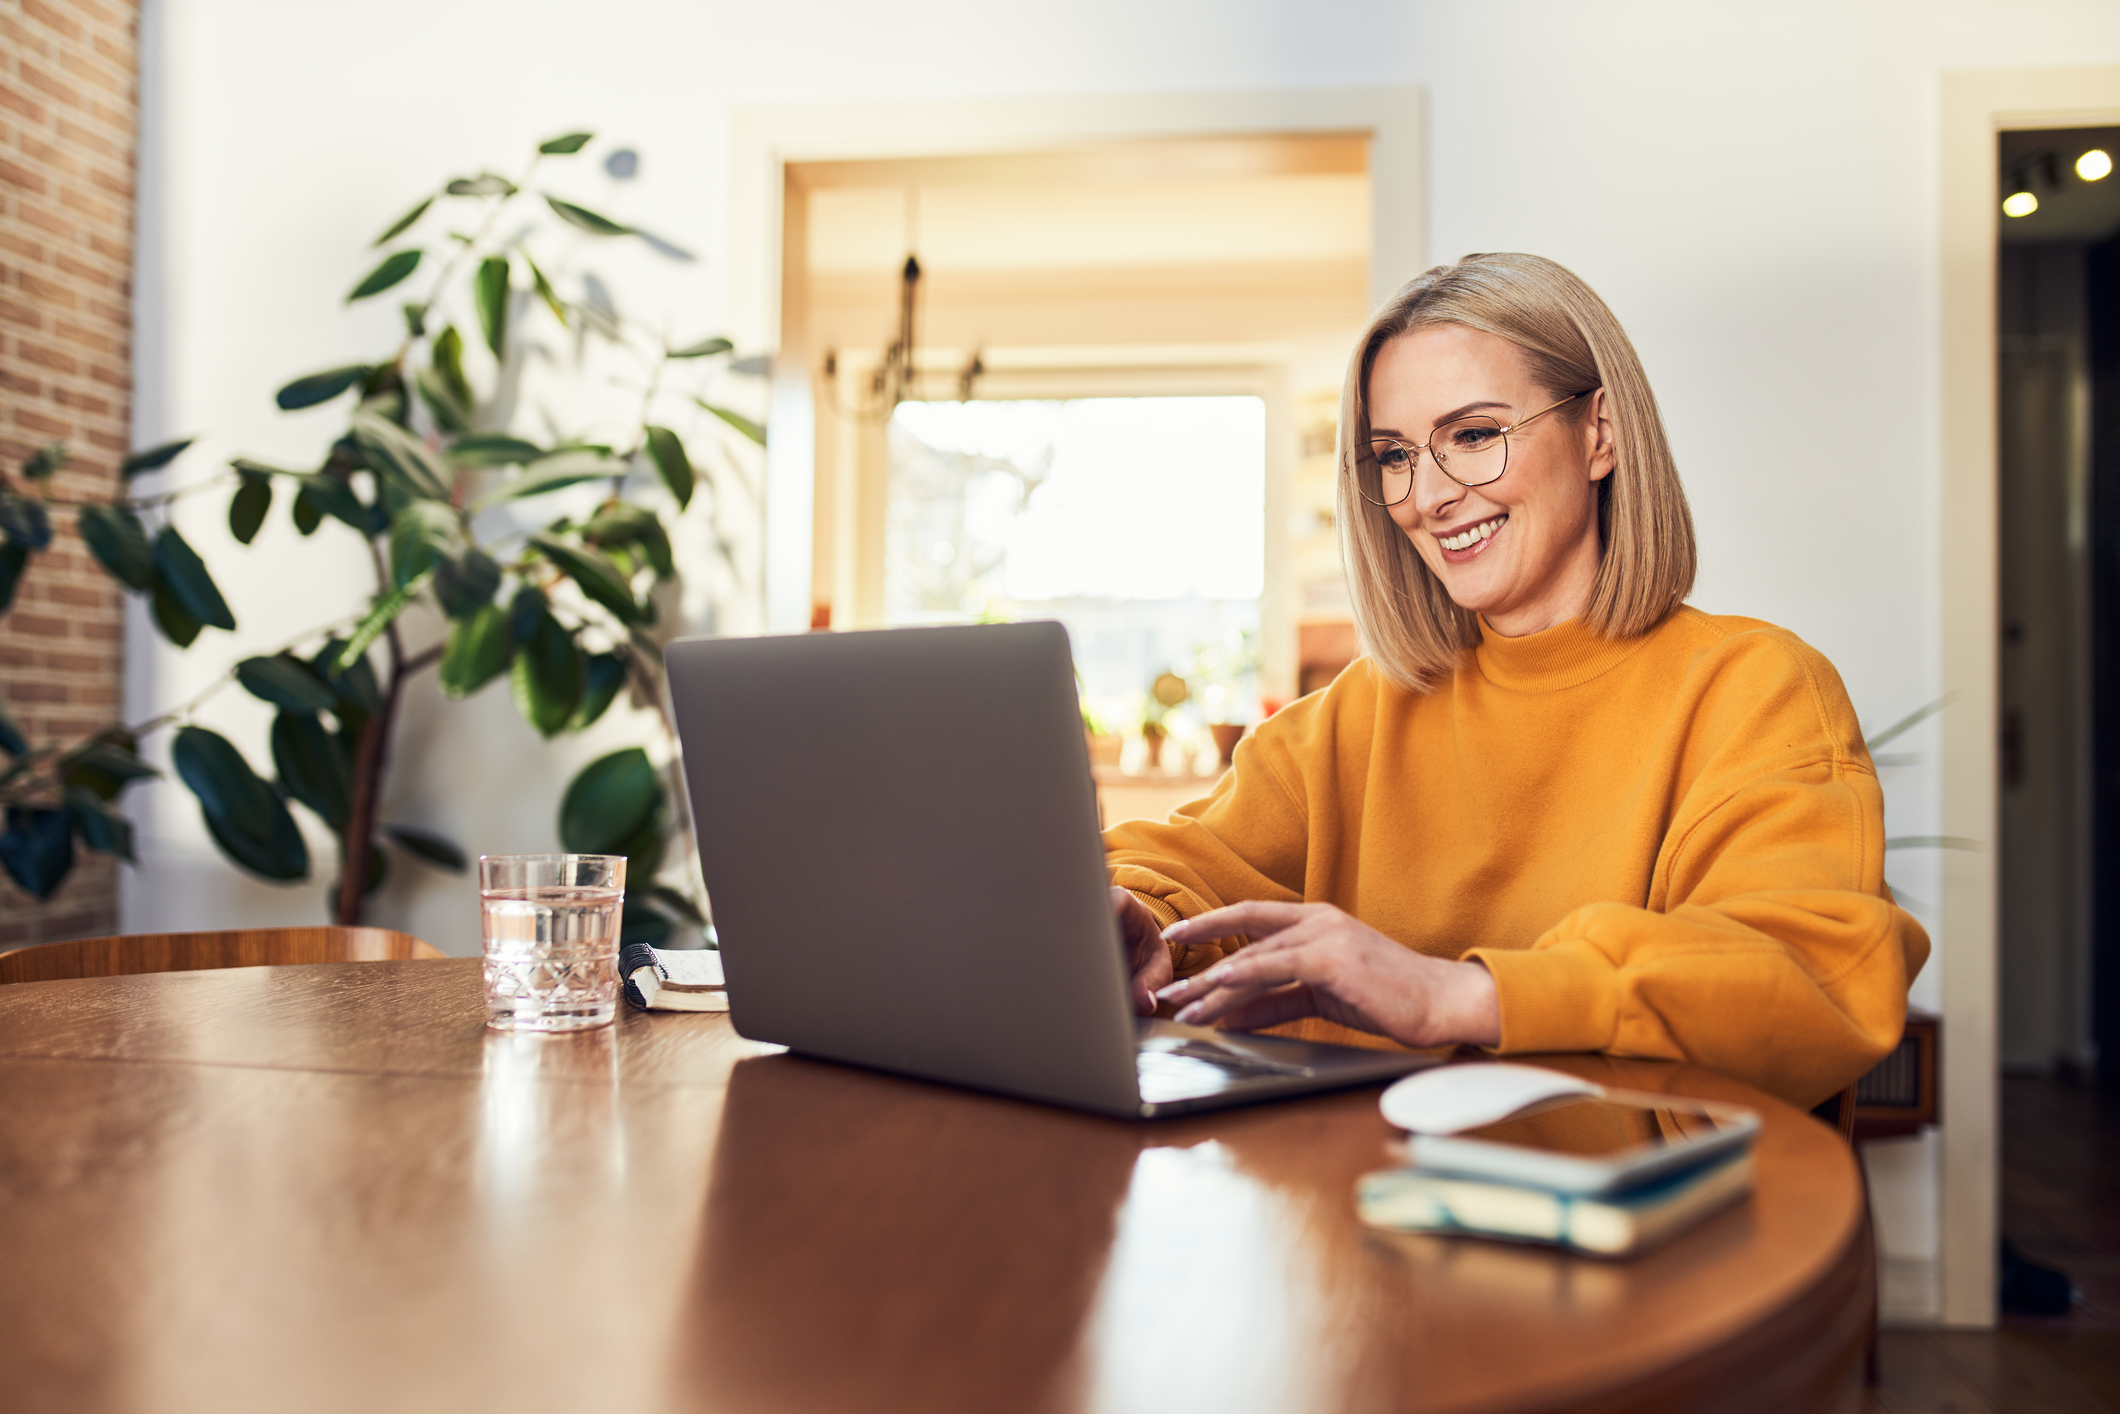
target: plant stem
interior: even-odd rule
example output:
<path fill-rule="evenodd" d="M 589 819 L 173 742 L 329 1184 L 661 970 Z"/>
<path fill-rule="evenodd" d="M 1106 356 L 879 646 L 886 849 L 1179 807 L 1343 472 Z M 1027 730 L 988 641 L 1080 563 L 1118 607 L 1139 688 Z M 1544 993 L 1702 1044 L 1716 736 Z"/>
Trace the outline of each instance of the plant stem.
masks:
<path fill-rule="evenodd" d="M 385 632 L 388 659 L 388 679 L 380 709 L 364 723 L 357 743 L 354 767 L 354 797 L 347 825 L 340 837 L 341 874 L 334 910 L 334 922 L 340 926 L 359 926 L 365 904 L 370 860 L 373 852 L 375 818 L 388 756 L 389 739 L 408 670 L 399 625 L 394 619 Z M 389 586 L 389 576 L 376 541 L 368 542 L 379 594 Z"/>

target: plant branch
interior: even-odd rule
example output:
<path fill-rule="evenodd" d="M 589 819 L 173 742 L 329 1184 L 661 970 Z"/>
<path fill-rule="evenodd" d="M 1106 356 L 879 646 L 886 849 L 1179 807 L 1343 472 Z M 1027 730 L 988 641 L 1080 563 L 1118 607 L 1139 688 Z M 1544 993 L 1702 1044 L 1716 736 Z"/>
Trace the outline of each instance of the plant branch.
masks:
<path fill-rule="evenodd" d="M 542 153 L 534 153 L 519 182 L 514 183 L 516 190 L 494 201 L 486 216 L 469 241 L 463 243 L 446 264 L 434 283 L 427 299 L 418 307 L 419 323 L 424 326 L 425 318 L 437 305 L 463 263 L 472 256 L 491 233 L 502 211 L 512 205 L 516 198 L 529 190 L 530 182 L 542 158 Z M 391 362 L 400 366 L 419 336 L 408 332 Z"/>

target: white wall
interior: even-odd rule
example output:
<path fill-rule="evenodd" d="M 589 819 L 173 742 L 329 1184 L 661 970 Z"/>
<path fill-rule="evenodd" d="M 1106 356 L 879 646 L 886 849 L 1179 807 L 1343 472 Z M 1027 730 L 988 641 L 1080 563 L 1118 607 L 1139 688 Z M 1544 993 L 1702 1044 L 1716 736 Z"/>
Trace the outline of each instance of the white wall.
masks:
<path fill-rule="evenodd" d="M 585 125 L 640 147 L 646 160 L 624 209 L 684 244 L 711 250 L 724 230 L 728 112 L 735 105 L 1357 84 L 1422 84 L 1431 121 L 1430 248 L 1439 259 L 1481 249 L 1535 250 L 1572 266 L 1604 294 L 1636 338 L 1667 415 L 1704 539 L 1700 605 L 1785 623 L 1836 661 L 1866 722 L 1881 725 L 1939 694 L 1937 133 L 1941 70 L 2120 61 L 2120 9 L 2106 0 L 1822 0 L 1766 6 L 1677 3 L 1354 3 L 1350 0 L 1076 0 L 1068 5 L 733 3 L 374 0 L 359 11 L 265 0 L 165 0 L 148 8 L 138 411 L 142 441 L 203 429 L 211 450 L 301 459 L 319 451 L 328 418 L 275 414 L 268 395 L 289 374 L 360 357 L 388 336 L 390 301 L 344 313 L 340 302 L 378 225 L 442 172 L 511 161 L 529 139 Z M 605 741 L 542 747 L 495 690 L 471 708 L 416 709 L 400 746 L 400 793 L 475 851 L 549 844 L 557 783 Z M 145 862 L 126 887 L 126 926 L 320 917 L 319 890 L 286 892 L 241 879 L 214 858 L 182 790 L 161 784 L 138 791 Z M 138 632 L 129 644 L 129 709 L 142 716 L 183 696 L 219 646 L 174 655 Z M 619 272 L 635 291 L 667 291 L 678 330 L 715 328 L 720 287 L 712 261 L 671 278 L 640 267 Z M 437 884 L 388 916 L 459 952 L 471 950 L 470 894 Z M 1928 758 L 1888 775 L 1892 834 L 1935 834 L 1936 771 Z M 218 507 L 200 505 L 182 521 L 216 565 L 287 574 L 291 536 L 245 552 L 223 543 Z M 244 624 L 244 643 L 265 646 L 318 612 L 295 595 Z M 1894 860 L 1893 879 L 1917 901 L 1938 897 L 1933 860 Z M 361 575 L 345 555 L 298 563 L 309 583 Z M 249 730 L 257 712 L 226 698 L 205 715 Z M 1933 967 L 1915 997 L 1936 1004 Z"/>

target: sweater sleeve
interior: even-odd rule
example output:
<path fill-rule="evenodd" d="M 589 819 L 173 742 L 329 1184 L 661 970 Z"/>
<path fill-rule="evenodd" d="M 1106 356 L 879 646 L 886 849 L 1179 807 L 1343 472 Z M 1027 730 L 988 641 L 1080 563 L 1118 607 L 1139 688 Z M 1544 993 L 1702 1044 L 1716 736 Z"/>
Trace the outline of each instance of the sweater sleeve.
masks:
<path fill-rule="evenodd" d="M 1814 1104 L 1850 1084 L 1897 1043 L 1903 1024 L 1907 986 L 1930 948 L 1922 926 L 1892 902 L 1883 882 L 1882 794 L 1868 765 L 1836 752 L 1824 760 L 1784 761 L 1679 823 L 1659 862 L 1648 907 L 1598 901 L 1567 914 L 1528 949 L 1480 949 L 1470 953 L 1494 975 L 1501 1005 L 1501 1052 L 1584 1050 L 1694 1061 L 1804 1104 Z"/>
<path fill-rule="evenodd" d="M 1107 865 L 1113 882 L 1135 894 L 1163 926 L 1233 902 L 1259 900 L 1300 903 L 1309 832 L 1302 807 L 1277 777 L 1275 763 L 1287 770 L 1284 752 L 1262 732 L 1240 742 L 1233 764 L 1206 798 L 1182 806 L 1165 821 L 1124 820 L 1104 832 Z M 1243 938 L 1171 946 L 1173 967 L 1181 978 L 1202 970 L 1242 946 Z"/>

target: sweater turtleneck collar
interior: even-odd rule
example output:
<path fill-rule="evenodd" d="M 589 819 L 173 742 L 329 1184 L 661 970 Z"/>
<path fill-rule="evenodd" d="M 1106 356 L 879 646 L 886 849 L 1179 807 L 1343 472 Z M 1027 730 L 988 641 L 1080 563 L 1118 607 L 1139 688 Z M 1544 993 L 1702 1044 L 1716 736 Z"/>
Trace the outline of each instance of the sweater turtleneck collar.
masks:
<path fill-rule="evenodd" d="M 1599 635 L 1575 618 L 1536 633 L 1514 638 L 1500 635 L 1482 617 L 1480 621 L 1481 643 L 1475 654 L 1481 674 L 1498 687 L 1521 692 L 1553 692 L 1577 686 L 1604 674 L 1640 649 L 1648 637 L 1612 640 Z"/>

